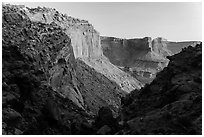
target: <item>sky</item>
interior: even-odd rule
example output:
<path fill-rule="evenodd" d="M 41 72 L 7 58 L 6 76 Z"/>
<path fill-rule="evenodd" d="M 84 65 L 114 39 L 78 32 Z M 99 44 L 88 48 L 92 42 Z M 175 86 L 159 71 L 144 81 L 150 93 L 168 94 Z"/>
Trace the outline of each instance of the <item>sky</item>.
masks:
<path fill-rule="evenodd" d="M 27 2 L 16 3 L 9 3 L 12 4 L 22 4 L 28 7 L 32 7 L 43 6 L 47 7 L 54 8 L 60 12 L 76 18 L 87 20 L 91 23 L 98 32 L 103 36 L 108 36 L 122 38 L 135 38 L 150 37 L 154 38 L 159 37 L 163 37 L 171 41 L 175 41 L 202 40 L 202 6 L 201 2 L 144 2 L 146 3 L 138 2 L 100 2 L 79 2 L 75 3 L 71 2 L 50 2 L 46 3 L 32 2 L 25 3 Z"/>

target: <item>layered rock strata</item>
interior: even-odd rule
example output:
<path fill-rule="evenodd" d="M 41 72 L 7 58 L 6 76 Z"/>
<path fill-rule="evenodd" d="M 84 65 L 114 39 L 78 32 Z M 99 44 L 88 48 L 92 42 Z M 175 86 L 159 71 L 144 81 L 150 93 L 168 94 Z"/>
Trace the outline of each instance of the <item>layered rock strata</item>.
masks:
<path fill-rule="evenodd" d="M 76 60 L 76 56 L 81 56 L 82 53 L 79 54 L 75 53 L 73 49 L 71 36 L 67 35 L 68 31 L 63 30 L 56 22 L 46 23 L 33 21 L 27 16 L 26 12 L 32 12 L 32 9 L 28 9 L 22 6 L 8 5 L 3 5 L 2 20 L 2 87 L 3 121 L 3 134 L 86 134 L 90 131 L 82 129 L 90 129 L 90 123 L 86 120 L 95 115 L 101 106 L 109 106 L 114 113 L 117 114 L 120 103 L 120 98 L 126 94 L 116 83 L 111 81 L 106 77 L 81 61 Z M 95 52 L 90 52 L 83 55 L 89 58 L 88 56 L 95 56 Z"/>
<path fill-rule="evenodd" d="M 92 25 L 88 23 L 88 21 L 76 19 L 66 15 L 64 15 L 60 13 L 54 9 L 42 8 L 30 9 L 26 7 L 20 9 L 28 16 L 31 21 L 36 22 L 47 23 L 45 24 L 55 23 L 61 27 L 64 31 L 71 39 L 71 44 L 73 48 L 75 58 L 79 58 L 82 60 L 91 67 L 95 69 L 98 72 L 106 76 L 111 80 L 115 82 L 119 85 L 120 85 L 121 89 L 129 93 L 131 91 L 135 89 L 139 89 L 144 85 L 136 79 L 134 78 L 130 75 L 122 71 L 109 62 L 103 54 L 103 52 L 101 48 L 100 37 L 99 33 L 94 29 Z M 111 69 L 112 67 L 114 70 L 113 72 Z"/>
<path fill-rule="evenodd" d="M 122 39 L 111 37 L 101 37 L 101 43 L 104 54 L 110 61 L 112 63 L 120 68 L 125 71 L 130 73 L 130 74 L 144 83 L 150 83 L 145 80 L 145 78 L 150 79 L 152 79 L 150 81 L 155 77 L 156 73 L 160 71 L 165 67 L 166 67 L 168 63 L 168 59 L 165 57 L 173 54 L 167 49 L 166 40 L 162 38 L 157 38 L 153 40 L 149 37 L 146 37 L 142 39 Z"/>

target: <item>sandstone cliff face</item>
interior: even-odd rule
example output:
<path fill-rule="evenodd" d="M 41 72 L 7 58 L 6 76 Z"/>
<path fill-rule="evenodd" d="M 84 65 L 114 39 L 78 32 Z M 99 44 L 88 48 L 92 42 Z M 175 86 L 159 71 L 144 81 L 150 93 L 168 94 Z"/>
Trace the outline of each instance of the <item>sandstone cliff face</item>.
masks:
<path fill-rule="evenodd" d="M 86 21 L 73 18 L 69 16 L 61 14 L 54 9 L 42 8 L 31 9 L 24 7 L 22 9 L 32 22 L 39 22 L 49 24 L 54 22 L 55 23 L 61 27 L 64 31 L 71 39 L 71 44 L 73 48 L 75 58 L 79 58 L 91 67 L 95 69 L 98 72 L 106 76 L 111 80 L 115 82 L 119 85 L 120 85 L 121 89 L 129 93 L 131 91 L 135 89 L 135 88 L 139 89 L 144 85 L 136 79 L 132 77 L 128 74 L 122 71 L 109 62 L 103 54 L 103 52 L 101 48 L 100 37 L 99 33 L 93 28 L 93 26 Z"/>
<path fill-rule="evenodd" d="M 142 39 L 122 39 L 110 37 L 101 37 L 101 43 L 104 54 L 111 62 L 132 75 L 144 83 L 148 83 L 154 78 L 156 73 L 160 71 L 165 67 L 166 67 L 168 63 L 168 59 L 164 57 L 171 55 L 171 52 L 167 49 L 166 42 L 163 38 L 157 38 L 152 41 L 151 37 L 146 37 Z M 147 79 L 144 78 L 146 77 Z"/>
<path fill-rule="evenodd" d="M 132 91 L 132 90 L 141 86 L 133 79 L 132 83 L 136 85 L 131 85 L 127 82 L 122 85 L 119 83 L 125 81 L 126 77 L 118 75 L 114 76 L 115 73 L 119 70 L 123 74 L 127 75 L 109 62 L 106 62 L 106 66 L 97 62 L 101 62 L 96 58 L 103 58 L 102 55 L 97 53 L 97 51 L 101 52 L 100 47 L 99 39 L 99 35 L 87 21 L 80 21 L 67 16 L 66 22 L 59 22 L 61 14 L 53 14 L 58 12 L 56 10 L 43 8 L 29 9 L 24 7 L 9 5 L 5 5 L 3 8 L 3 49 L 9 47 L 9 51 L 13 47 L 17 48 L 23 56 L 28 56 L 33 61 L 33 65 L 42 73 L 45 73 L 46 80 L 45 78 L 42 83 L 49 85 L 50 87 L 64 98 L 67 98 L 74 102 L 77 106 L 93 113 L 97 113 L 98 109 L 102 106 L 111 106 L 112 111 L 117 112 L 120 105 L 120 98 L 126 94 L 122 90 Z M 76 58 L 83 59 L 88 63 L 92 62 L 97 65 L 88 64 L 98 69 L 93 69 L 78 61 L 76 63 Z M 43 14 L 48 14 L 46 20 Z M 102 75 L 103 73 L 107 74 L 107 78 Z M 93 35 L 89 30 L 95 31 Z M 123 77 L 117 81 L 117 77 Z M 44 18 L 40 20 L 42 14 Z M 113 68 L 116 68 L 112 71 L 108 72 Z M 96 70 L 102 74 L 97 74 Z M 9 68 L 7 65 L 5 71 Z M 127 85 L 130 88 L 123 87 Z M 75 43 L 80 41 L 83 43 Z M 54 17 L 51 18 L 52 13 Z M 75 48 L 75 53 L 73 49 L 73 48 Z M 96 80 L 92 82 L 94 78 Z M 21 71 L 20 69 L 16 71 Z M 89 47 L 93 46 L 93 48 Z"/>
<path fill-rule="evenodd" d="M 102 56 L 102 53 L 100 45 L 100 37 L 98 32 L 94 29 L 92 25 L 88 23 L 88 21 L 76 19 L 66 15 L 64 15 L 60 13 L 54 9 L 42 8 L 39 7 L 34 9 L 24 8 L 26 14 L 30 19 L 31 21 L 44 23 L 49 24 L 53 22 L 60 26 L 71 39 L 73 49 L 75 58 L 82 57 L 80 58 L 86 57 L 90 58 Z"/>
<path fill-rule="evenodd" d="M 127 94 L 123 91 L 131 91 L 136 88 L 140 87 L 135 79 L 129 78 L 132 82 L 130 86 L 126 78 L 130 75 L 123 72 L 113 65 L 104 57 L 97 53 L 97 49 L 94 49 L 96 45 L 92 49 L 88 47 L 91 42 L 94 43 L 94 38 L 99 36 L 93 34 L 96 36 L 85 35 L 84 30 L 90 28 L 86 21 L 79 21 L 87 24 L 79 29 L 73 21 L 73 26 L 68 29 L 63 29 L 57 21 L 53 22 L 49 24 L 44 22 L 31 20 L 32 16 L 28 16 L 27 12 L 35 11 L 41 9 L 28 9 L 24 7 L 9 5 L 3 5 L 3 31 L 2 44 L 3 54 L 3 82 L 4 86 L 3 91 L 3 100 L 4 108 L 3 112 L 4 134 L 56 134 L 60 133 L 65 134 L 77 134 L 84 132 L 83 127 L 79 127 L 84 123 L 87 124 L 86 118 L 97 113 L 100 107 L 105 106 L 109 106 L 115 115 L 118 114 L 120 103 L 120 98 Z M 14 113 L 22 119 L 19 125 L 24 127 L 18 127 L 16 124 L 12 125 L 6 125 L 10 123 L 6 120 L 11 118 L 6 116 L 6 114 Z M 46 128 L 50 126 L 50 119 L 58 122 L 62 124 L 51 128 L 51 132 Z M 33 111 L 38 111 L 37 116 L 33 115 L 36 112 L 26 113 L 24 107 L 27 107 Z M 43 129 L 39 131 L 39 127 L 44 121 L 49 122 L 44 125 Z M 72 42 L 76 42 L 81 40 L 85 43 L 76 43 L 76 46 L 72 46 Z M 69 126 L 77 121 L 77 126 L 71 129 Z M 81 51 L 73 50 L 77 46 L 85 50 Z M 91 67 L 86 64 L 91 63 L 96 64 Z M 107 63 L 98 64 L 103 61 L 103 60 L 107 60 Z M 45 119 L 45 115 L 47 115 L 52 118 Z M 68 131 L 60 131 L 67 127 Z M 90 130 L 86 130 L 84 134 L 87 134 Z M 30 120 L 33 116 L 34 117 L 34 121 Z M 40 119 L 36 121 L 35 120 L 38 116 Z M 18 129 L 23 132 L 17 133 Z M 44 108 L 46 111 L 44 116 Z M 43 116 L 39 114 L 43 112 Z M 80 118 L 83 114 L 84 118 Z M 72 119 L 71 123 L 68 119 Z M 28 121 L 28 125 L 24 123 Z M 75 36 L 80 34 L 80 37 Z M 105 76 L 102 74 L 108 74 Z M 77 61 L 75 56 L 77 56 Z"/>
<path fill-rule="evenodd" d="M 29 20 L 28 16 L 24 15 L 20 7 L 9 6 L 11 7 L 5 7 L 4 14 L 3 18 L 5 22 L 3 23 L 8 27 L 4 29 L 6 37 L 20 37 L 18 42 L 14 41 L 12 44 L 20 44 L 16 45 L 22 53 L 33 59 L 36 66 L 40 68 L 40 70 L 46 73 L 46 77 L 49 79 L 48 81 L 52 88 L 64 96 L 70 99 L 74 102 L 79 106 L 83 108 L 83 104 L 84 105 L 82 96 L 77 86 L 75 70 L 75 60 L 71 44 L 71 40 L 61 29 L 56 23 L 50 24 L 36 23 Z M 9 25 L 16 25 L 15 22 L 18 22 L 20 25 L 13 28 L 13 31 L 17 32 L 16 36 L 10 35 L 5 32 L 9 30 L 8 29 Z M 11 46 L 11 44 L 7 45 Z"/>
<path fill-rule="evenodd" d="M 78 87 L 76 76 L 76 64 L 71 44 L 71 40 L 56 23 L 46 24 L 38 22 L 33 22 L 21 11 L 21 7 L 9 5 L 3 5 L 2 28 L 2 93 L 3 115 L 2 119 L 3 123 L 2 129 L 4 134 L 75 134 L 81 132 L 77 126 L 71 128 L 71 124 L 83 123 L 79 121 L 83 121 L 88 124 L 87 120 L 88 116 L 84 110 L 84 101 Z M 72 115 L 72 121 L 70 121 L 70 115 Z"/>
<path fill-rule="evenodd" d="M 167 45 L 168 41 L 166 39 L 159 37 L 154 39 L 153 38 L 152 45 L 152 50 L 156 53 L 163 56 L 164 57 L 173 55 L 173 53 L 168 49 Z"/>

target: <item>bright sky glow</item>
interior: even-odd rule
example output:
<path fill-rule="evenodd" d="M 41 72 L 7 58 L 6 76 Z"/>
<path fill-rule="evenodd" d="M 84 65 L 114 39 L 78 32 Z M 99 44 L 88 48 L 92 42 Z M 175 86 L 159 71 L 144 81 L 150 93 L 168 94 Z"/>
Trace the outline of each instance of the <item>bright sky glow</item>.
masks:
<path fill-rule="evenodd" d="M 80 2 L 76 3 L 71 2 L 39 3 L 34 2 L 30 3 L 20 2 L 22 3 L 9 3 L 12 4 L 22 4 L 31 7 L 43 6 L 47 7 L 54 8 L 60 12 L 65 13 L 71 16 L 82 19 L 88 20 L 102 36 L 112 36 L 122 38 L 139 38 L 148 36 L 153 38 L 158 37 L 163 37 L 167 39 L 172 41 L 197 40 L 201 41 L 202 37 L 202 4 L 198 2 L 164 2 L 166 3 L 158 2 L 148 2 L 144 3 L 140 2 L 129 2 L 125 3 L 113 2 L 102 2 L 104 3 L 96 2 L 88 2 L 84 3 Z"/>

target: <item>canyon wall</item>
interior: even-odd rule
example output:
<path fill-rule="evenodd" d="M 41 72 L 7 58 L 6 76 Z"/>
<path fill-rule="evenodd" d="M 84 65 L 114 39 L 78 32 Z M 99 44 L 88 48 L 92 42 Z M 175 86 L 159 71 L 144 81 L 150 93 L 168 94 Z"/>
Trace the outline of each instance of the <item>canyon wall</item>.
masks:
<path fill-rule="evenodd" d="M 77 85 L 76 72 L 75 68 L 76 64 L 73 51 L 71 44 L 71 40 L 63 31 L 58 25 L 54 23 L 50 24 L 46 24 L 38 22 L 33 22 L 22 12 L 21 7 L 13 6 L 5 6 L 3 10 L 3 48 L 9 51 L 13 46 L 19 52 L 20 56 L 24 56 L 30 59 L 30 60 L 39 72 L 37 73 L 45 73 L 46 78 L 44 82 L 51 86 L 54 91 L 56 91 L 64 97 L 68 98 L 74 102 L 78 107 L 84 108 L 84 102 L 81 94 L 79 90 Z M 19 73 L 17 68 L 16 73 Z"/>
<path fill-rule="evenodd" d="M 32 21 L 36 22 L 40 22 L 48 24 L 55 23 L 60 26 L 71 39 L 73 49 L 75 58 L 82 57 L 80 58 L 86 57 L 91 58 L 98 57 L 102 56 L 102 53 L 100 43 L 100 36 L 99 34 L 88 21 L 82 20 L 65 15 L 60 13 L 54 9 L 50 8 L 43 8 L 37 7 L 39 8 L 30 9 L 26 7 L 22 8 L 24 9 L 26 14 L 30 19 Z"/>
<path fill-rule="evenodd" d="M 149 37 L 147 37 L 140 39 L 122 39 L 111 37 L 101 37 L 101 43 L 104 55 L 110 60 L 110 62 L 127 72 L 128 72 L 138 79 L 143 83 L 148 83 L 155 77 L 156 73 L 160 71 L 165 67 L 166 67 L 168 63 L 168 59 L 165 57 L 173 54 L 168 50 L 166 44 L 166 40 L 162 38 L 157 38 L 153 40 Z"/>
<path fill-rule="evenodd" d="M 159 37 L 154 39 L 153 38 L 152 44 L 152 48 L 154 52 L 158 54 L 163 56 L 164 57 L 173 55 L 173 53 L 168 49 L 167 44 L 168 43 L 167 39 L 166 39 Z"/>
<path fill-rule="evenodd" d="M 201 42 L 197 41 L 175 42 L 171 42 L 161 37 L 156 38 L 152 40 L 152 38 L 148 37 L 142 38 L 128 39 L 124 39 L 112 37 L 101 37 L 101 42 L 103 53 L 110 61 L 112 63 L 117 66 L 124 71 L 130 74 L 144 84 L 149 83 L 155 78 L 157 72 L 161 71 L 163 68 L 167 66 L 169 61 L 166 56 L 171 56 L 178 53 L 182 50 L 182 48 L 190 46 L 194 46 Z"/>
<path fill-rule="evenodd" d="M 73 26 L 67 29 L 62 27 L 63 23 L 55 22 L 36 21 L 41 14 L 34 13 L 42 8 L 32 9 L 28 9 L 23 6 L 9 5 L 2 6 L 2 65 L 2 92 L 3 134 L 86 134 L 90 133 L 90 124 L 87 120 L 98 112 L 99 108 L 103 106 L 109 106 L 115 116 L 118 113 L 120 105 L 120 98 L 126 94 L 116 82 L 112 81 L 102 74 L 97 72 L 94 68 L 89 66 L 81 60 L 83 58 L 89 60 L 94 60 L 91 58 L 98 58 L 102 56 L 99 40 L 99 35 L 95 30 L 93 36 L 91 32 L 83 33 L 89 29 L 93 29 L 90 25 L 86 25 L 78 30 L 74 30 L 78 26 L 73 21 Z M 107 72 L 110 67 L 105 66 Z M 44 8 L 43 11 L 51 10 Z M 132 87 L 129 91 L 136 89 Z M 34 16 L 29 15 L 33 12 Z M 112 64 L 108 62 L 107 65 Z M 116 74 L 113 70 L 112 73 Z M 80 43 L 74 43 L 78 41 Z M 112 65 L 113 67 L 118 68 Z"/>
<path fill-rule="evenodd" d="M 76 64 L 71 44 L 71 40 L 56 23 L 46 24 L 38 22 L 33 22 L 22 12 L 20 12 L 21 7 L 9 5 L 3 5 L 2 10 L 2 134 L 75 134 L 79 134 L 82 130 L 75 126 L 70 126 L 83 121 L 88 124 L 87 120 L 88 116 L 84 110 L 85 106 L 83 98 L 78 87 L 76 75 Z M 72 121 L 69 120 L 72 115 Z"/>
<path fill-rule="evenodd" d="M 120 98 L 129 92 L 135 89 L 139 89 L 142 85 L 138 81 L 109 62 L 107 58 L 103 56 L 100 43 L 99 33 L 93 29 L 93 27 L 87 21 L 70 18 L 60 14 L 56 10 L 44 8 L 29 9 L 23 6 L 7 5 L 3 5 L 3 37 L 2 41 L 3 45 L 3 72 L 6 80 L 2 79 L 6 84 L 10 83 L 20 87 L 24 88 L 27 78 L 29 82 L 29 76 L 33 75 L 38 78 L 43 74 L 43 79 L 39 79 L 39 83 L 45 85 L 61 96 L 61 98 L 70 100 L 78 107 L 84 111 L 92 114 L 96 114 L 101 106 L 109 106 L 114 113 L 117 114 L 120 106 Z M 35 71 L 30 74 L 26 71 L 24 77 L 24 72 L 21 73 L 23 67 L 28 64 L 35 68 Z M 60 22 L 60 17 L 63 16 L 65 21 Z M 19 56 L 28 60 L 28 62 L 23 59 L 18 60 Z M 19 79 L 23 79 L 25 82 L 20 83 Z M 39 86 L 31 87 L 37 90 Z M 23 88 L 21 92 L 25 92 Z M 12 55 L 15 56 L 13 59 Z"/>
<path fill-rule="evenodd" d="M 61 27 L 64 31 L 71 39 L 71 44 L 73 48 L 75 58 L 79 58 L 91 67 L 95 69 L 98 72 L 104 75 L 110 79 L 110 80 L 116 82 L 119 86 L 120 84 L 121 89 L 129 93 L 131 91 L 135 89 L 135 88 L 140 89 L 143 85 L 141 82 L 134 78 L 130 75 L 122 71 L 115 66 L 111 63 L 109 61 L 103 54 L 102 47 L 101 49 L 100 37 L 99 33 L 94 29 L 92 25 L 88 23 L 88 21 L 76 19 L 66 15 L 64 15 L 60 13 L 54 9 L 45 8 L 41 8 L 39 7 L 34 9 L 30 9 L 26 7 L 24 7 L 20 9 L 28 16 L 31 21 L 35 22 L 39 22 L 49 24 L 55 23 Z"/>

